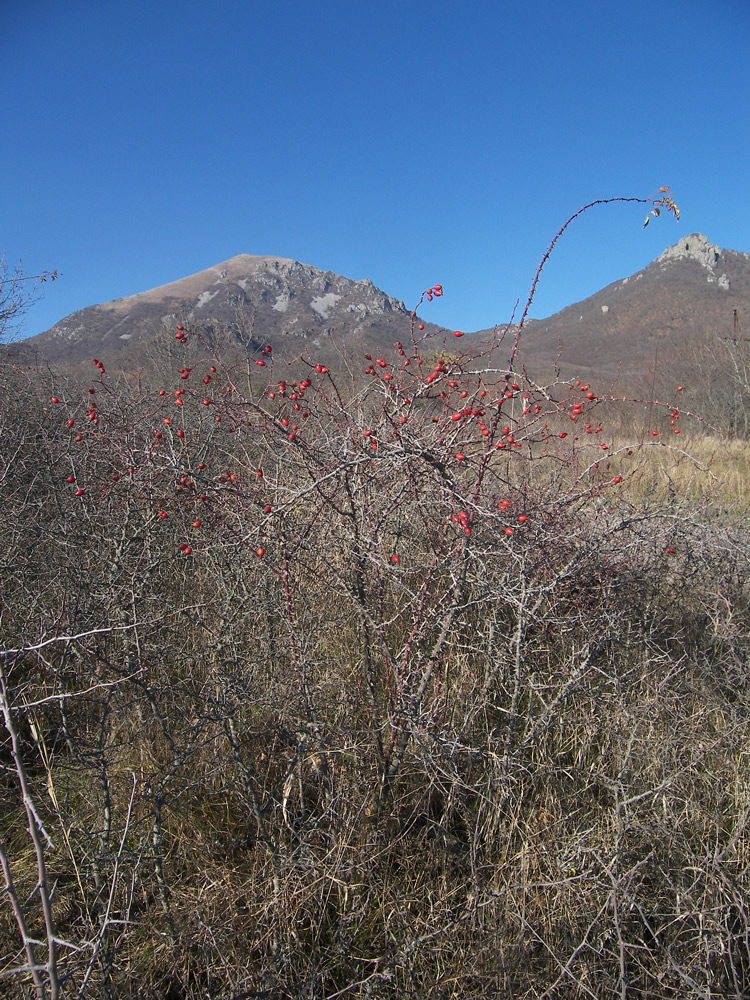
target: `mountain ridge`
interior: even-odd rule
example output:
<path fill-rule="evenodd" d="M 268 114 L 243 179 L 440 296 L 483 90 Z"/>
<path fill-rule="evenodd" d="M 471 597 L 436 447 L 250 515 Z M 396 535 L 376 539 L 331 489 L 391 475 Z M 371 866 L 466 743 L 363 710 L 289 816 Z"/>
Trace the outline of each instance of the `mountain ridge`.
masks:
<path fill-rule="evenodd" d="M 111 362 L 138 363 L 149 345 L 182 322 L 211 337 L 229 333 L 230 340 L 251 351 L 267 341 L 279 357 L 313 351 L 324 362 L 363 351 L 387 349 L 408 335 L 412 316 L 403 303 L 375 286 L 370 279 L 356 281 L 290 258 L 262 255 L 238 254 L 199 272 L 140 293 L 75 311 L 41 334 L 14 345 L 13 354 L 54 362 L 107 356 Z M 611 377 L 637 377 L 654 365 L 718 337 L 728 336 L 750 309 L 750 254 L 714 246 L 702 233 L 691 233 L 664 250 L 651 264 L 544 319 L 529 320 L 523 334 L 523 360 L 536 377 L 552 373 L 556 362 L 564 377 L 579 373 Z M 425 333 L 437 338 L 450 332 L 425 322 Z M 493 331 L 486 330 L 466 335 L 465 346 Z"/>

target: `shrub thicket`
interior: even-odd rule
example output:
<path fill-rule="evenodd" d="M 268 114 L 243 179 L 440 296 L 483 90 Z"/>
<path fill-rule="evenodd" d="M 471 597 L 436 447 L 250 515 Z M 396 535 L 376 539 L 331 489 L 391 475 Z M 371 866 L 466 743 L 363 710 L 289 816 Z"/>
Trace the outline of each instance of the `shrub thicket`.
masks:
<path fill-rule="evenodd" d="M 426 363 L 416 326 L 388 356 L 365 358 L 361 378 L 336 378 L 312 357 L 279 374 L 267 349 L 243 367 L 225 365 L 198 336 L 184 332 L 173 386 L 108 375 L 96 360 L 90 384 L 12 366 L 2 368 L 1 682 L 4 719 L 0 831 L 7 904 L 0 911 L 0 993 L 11 996 L 219 998 L 742 997 L 750 990 L 750 920 L 747 909 L 748 533 L 745 515 L 719 491 L 686 491 L 648 465 L 650 451 L 690 460 L 675 433 L 685 421 L 677 386 L 641 443 L 608 435 L 596 389 L 578 384 L 535 385 L 520 365 L 517 340 L 501 365 L 499 342 L 460 353 L 460 339 Z"/>

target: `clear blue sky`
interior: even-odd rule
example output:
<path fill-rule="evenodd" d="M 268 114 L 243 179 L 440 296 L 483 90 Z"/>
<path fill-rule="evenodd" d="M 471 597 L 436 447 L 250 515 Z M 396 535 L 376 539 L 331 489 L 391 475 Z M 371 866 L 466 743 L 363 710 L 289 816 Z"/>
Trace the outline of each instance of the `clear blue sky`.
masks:
<path fill-rule="evenodd" d="M 63 274 L 26 317 L 24 334 L 39 333 L 73 310 L 175 280 L 240 253 L 279 255 L 358 279 L 367 278 L 411 307 L 425 286 L 442 282 L 446 296 L 426 307 L 422 315 L 446 326 L 474 330 L 505 321 L 528 290 L 537 262 L 560 223 L 582 204 L 597 197 L 647 194 L 671 184 L 683 221 L 663 218 L 642 232 L 642 207 L 601 208 L 575 225 L 546 269 L 532 315 L 545 316 L 642 267 L 682 236 L 698 230 L 726 249 L 750 250 L 750 0 L 451 0 L 321 0 L 178 0 L 53 0 L 0 3 L 0 251 L 28 273 L 55 268 Z"/>

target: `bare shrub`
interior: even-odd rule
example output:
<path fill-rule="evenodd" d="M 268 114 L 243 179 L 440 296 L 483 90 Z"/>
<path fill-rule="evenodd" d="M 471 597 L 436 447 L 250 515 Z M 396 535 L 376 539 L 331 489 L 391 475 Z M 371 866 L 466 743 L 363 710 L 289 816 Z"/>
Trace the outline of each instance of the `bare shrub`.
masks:
<path fill-rule="evenodd" d="M 637 486 L 649 454 L 687 418 L 677 395 L 651 407 L 664 424 L 607 432 L 615 401 L 586 384 L 535 384 L 520 365 L 519 336 L 462 351 L 461 336 L 426 362 L 415 313 L 412 329 L 387 357 L 365 357 L 359 379 L 338 378 L 312 356 L 279 373 L 268 350 L 235 367 L 188 331 L 174 385 L 112 380 L 97 360 L 91 383 L 65 382 L 59 374 L 3 368 L 3 630 L 2 854 L 9 906 L 0 911 L 4 988 L 39 996 L 178 997 L 741 997 L 749 990 L 747 791 L 742 769 L 748 709 L 748 531 L 745 511 L 718 489 L 689 496 L 650 464 L 651 489 Z"/>

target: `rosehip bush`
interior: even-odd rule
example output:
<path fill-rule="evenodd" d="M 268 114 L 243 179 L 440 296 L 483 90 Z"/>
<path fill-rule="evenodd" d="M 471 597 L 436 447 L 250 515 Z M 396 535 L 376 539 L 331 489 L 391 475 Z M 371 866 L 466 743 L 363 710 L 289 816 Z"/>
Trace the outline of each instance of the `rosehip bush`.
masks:
<path fill-rule="evenodd" d="M 738 763 L 747 713 L 747 526 L 745 513 L 720 496 L 679 495 L 670 482 L 639 485 L 663 438 L 690 421 L 677 388 L 651 405 L 653 427 L 628 426 L 628 401 L 578 380 L 538 384 L 522 365 L 522 324 L 499 331 L 488 345 L 451 334 L 445 346 L 426 340 L 420 310 L 445 291 L 437 284 L 424 293 L 400 342 L 350 360 L 346 374 L 315 354 L 282 365 L 267 345 L 239 362 L 183 320 L 163 351 L 172 368 L 129 382 L 93 359 L 88 380 L 4 367 L 2 617 L 6 647 L 1 666 L 8 703 L 2 841 L 9 906 L 0 912 L 10 982 L 84 996 L 358 996 L 743 996 L 749 985 L 746 800 Z M 32 800 L 43 842 L 44 882 L 31 862 L 21 810 Z M 669 193 L 649 204 L 670 208 Z"/>

